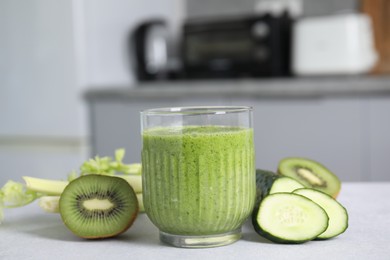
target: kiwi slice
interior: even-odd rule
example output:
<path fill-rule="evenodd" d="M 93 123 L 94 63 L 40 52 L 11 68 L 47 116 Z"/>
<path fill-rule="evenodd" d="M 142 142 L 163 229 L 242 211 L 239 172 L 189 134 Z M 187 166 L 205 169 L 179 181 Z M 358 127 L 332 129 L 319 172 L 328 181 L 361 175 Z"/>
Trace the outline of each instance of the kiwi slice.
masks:
<path fill-rule="evenodd" d="M 67 185 L 60 197 L 59 206 L 61 217 L 66 226 L 76 235 L 83 238 L 94 239 L 112 237 L 124 232 L 132 225 L 138 213 L 138 203 L 136 195 L 132 187 L 124 180 L 118 177 L 98 175 L 85 175 L 74 180 Z"/>
<path fill-rule="evenodd" d="M 325 193 L 333 197 L 333 198 L 337 198 L 341 188 L 341 183 L 338 177 L 335 175 L 323 165 L 315 161 L 305 158 L 286 158 L 281 160 L 278 167 L 278 173 L 282 175 L 290 177 L 298 181 L 303 185 L 308 188 L 316 189 Z"/>

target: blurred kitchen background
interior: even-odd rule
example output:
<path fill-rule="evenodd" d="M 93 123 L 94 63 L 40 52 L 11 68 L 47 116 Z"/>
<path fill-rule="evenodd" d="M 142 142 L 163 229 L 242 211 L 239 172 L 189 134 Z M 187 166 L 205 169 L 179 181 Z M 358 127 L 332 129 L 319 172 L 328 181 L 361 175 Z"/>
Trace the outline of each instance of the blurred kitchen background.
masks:
<path fill-rule="evenodd" d="M 56 0 L 0 0 L 0 186 L 9 179 L 19 180 L 22 175 L 64 179 L 71 170 L 78 169 L 82 161 L 94 155 L 113 155 L 115 148 L 126 147 L 126 162 L 140 162 L 141 147 L 139 113 L 143 108 L 194 105 L 248 105 L 254 107 L 254 118 L 257 168 L 275 170 L 279 160 L 287 156 L 309 157 L 325 164 L 345 181 L 390 181 L 390 171 L 387 164 L 390 157 L 390 22 L 390 0 L 168 0 Z"/>

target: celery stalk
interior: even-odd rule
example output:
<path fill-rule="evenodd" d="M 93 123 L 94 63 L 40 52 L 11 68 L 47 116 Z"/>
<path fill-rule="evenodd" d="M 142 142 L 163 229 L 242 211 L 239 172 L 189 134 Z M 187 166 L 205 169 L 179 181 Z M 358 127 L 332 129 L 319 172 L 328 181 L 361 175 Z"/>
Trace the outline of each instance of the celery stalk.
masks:
<path fill-rule="evenodd" d="M 127 174 L 131 174 L 140 175 L 142 174 L 142 165 L 139 163 L 132 163 L 134 164 L 129 164 L 128 166 L 128 170 Z"/>
<path fill-rule="evenodd" d="M 136 196 L 138 201 L 139 207 L 139 212 L 144 212 L 145 210 L 144 208 L 143 197 L 142 193 L 137 193 Z"/>
<path fill-rule="evenodd" d="M 59 202 L 60 196 L 42 196 L 39 201 L 38 203 L 41 208 L 46 212 L 51 213 L 59 213 Z"/>
<path fill-rule="evenodd" d="M 46 195 L 61 195 L 61 194 L 67 185 L 68 183 L 67 181 L 53 180 L 38 178 L 26 176 L 22 176 L 26 184 L 27 189 L 45 194 Z"/>
<path fill-rule="evenodd" d="M 142 192 L 142 176 L 140 175 L 114 175 L 115 177 L 119 177 L 127 181 L 133 189 L 135 193 L 139 193 Z"/>
<path fill-rule="evenodd" d="M 28 176 L 22 176 L 26 184 L 27 189 L 45 194 L 46 195 L 61 195 L 61 194 L 69 182 L 65 181 L 45 179 L 32 177 Z M 136 193 L 142 192 L 142 175 L 116 175 L 114 176 L 119 177 L 127 181 L 132 187 Z"/>

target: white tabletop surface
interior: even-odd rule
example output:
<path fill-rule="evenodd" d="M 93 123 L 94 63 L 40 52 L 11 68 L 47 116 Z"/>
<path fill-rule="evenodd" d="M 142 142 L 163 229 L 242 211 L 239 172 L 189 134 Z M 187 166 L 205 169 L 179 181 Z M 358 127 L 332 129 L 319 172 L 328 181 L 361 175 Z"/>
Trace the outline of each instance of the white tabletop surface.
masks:
<path fill-rule="evenodd" d="M 333 239 L 322 241 L 313 241 L 297 245 L 286 245 L 272 243 L 262 238 L 255 233 L 249 221 L 243 226 L 243 238 L 234 244 L 222 247 L 203 249 L 188 249 L 176 248 L 160 243 L 158 236 L 158 231 L 149 220 L 145 214 L 140 214 L 131 228 L 125 233 L 115 238 L 103 240 L 85 240 L 75 237 L 62 223 L 59 214 L 50 214 L 42 212 L 36 203 L 27 206 L 23 208 L 5 210 L 5 220 L 0 226 L 0 259 L 127 259 L 195 259 L 199 260 L 208 259 L 281 259 L 285 260 L 298 259 L 330 260 L 341 259 L 372 259 L 377 260 L 390 258 L 390 183 L 344 183 L 338 199 L 347 209 L 349 214 L 349 227 L 346 232 Z"/>

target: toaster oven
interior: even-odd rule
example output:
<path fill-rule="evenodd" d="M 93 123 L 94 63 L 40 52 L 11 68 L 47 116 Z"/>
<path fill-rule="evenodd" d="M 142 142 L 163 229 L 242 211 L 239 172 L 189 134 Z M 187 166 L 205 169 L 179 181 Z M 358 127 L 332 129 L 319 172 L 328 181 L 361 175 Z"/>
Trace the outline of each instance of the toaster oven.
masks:
<path fill-rule="evenodd" d="M 186 21 L 183 27 L 182 52 L 182 57 L 184 72 L 186 78 L 223 78 L 246 77 L 277 77 L 290 75 L 290 53 L 292 21 L 287 14 L 282 15 L 278 17 L 268 14 L 259 16 L 251 16 L 232 18 L 207 20 L 199 19 Z"/>

